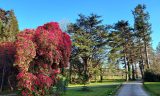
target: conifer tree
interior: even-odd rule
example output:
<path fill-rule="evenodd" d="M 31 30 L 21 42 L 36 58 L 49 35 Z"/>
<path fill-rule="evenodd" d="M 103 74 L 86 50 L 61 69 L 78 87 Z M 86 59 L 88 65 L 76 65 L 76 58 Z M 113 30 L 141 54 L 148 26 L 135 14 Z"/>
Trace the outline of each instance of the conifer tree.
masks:
<path fill-rule="evenodd" d="M 19 33 L 18 24 L 18 22 L 14 14 L 14 11 L 13 10 L 7 11 L 6 11 L 2 9 L 0 9 L 0 38 L 1 36 L 0 40 L 1 42 L 8 41 L 15 41 L 16 38 L 16 34 Z"/>
<path fill-rule="evenodd" d="M 134 64 L 134 58 L 135 60 L 133 51 L 134 49 L 133 50 L 134 46 L 134 40 L 132 28 L 130 27 L 128 21 L 120 20 L 122 21 L 118 21 L 114 26 L 114 28 L 118 33 L 119 31 L 119 38 L 121 39 L 119 43 L 119 44 L 122 48 L 121 53 L 120 51 L 121 57 L 121 58 L 125 66 L 126 72 L 126 80 L 130 79 L 128 80 L 130 80 L 132 79 L 130 78 L 135 79 L 134 72 L 135 71 Z M 132 70 L 132 73 L 131 72 Z M 131 76 L 132 75 L 132 78 Z"/>
<path fill-rule="evenodd" d="M 146 6 L 144 5 L 138 4 L 140 5 L 137 5 L 133 12 L 134 20 L 134 28 L 138 41 L 139 41 L 139 45 L 142 45 L 140 49 L 141 51 L 140 53 L 142 54 L 142 58 L 144 61 L 142 62 L 145 62 L 148 69 L 150 67 L 149 63 L 148 54 L 147 48 L 149 47 L 151 39 L 150 35 L 151 33 L 151 24 L 149 22 L 149 14 L 146 10 Z M 144 51 L 144 55 L 143 53 Z"/>
<path fill-rule="evenodd" d="M 92 68 L 96 67 L 92 61 L 97 59 L 98 61 L 101 57 L 103 52 L 104 52 L 103 48 L 106 41 L 107 33 L 105 29 L 105 26 L 101 24 L 102 22 L 103 21 L 98 19 L 101 17 L 95 14 L 91 14 L 90 16 L 87 16 L 80 14 L 78 19 L 77 19 L 76 23 L 70 24 L 68 30 L 71 35 L 71 36 L 73 43 L 73 48 L 74 52 L 78 52 L 77 57 L 77 59 L 81 59 L 82 66 L 81 66 L 83 70 L 82 72 L 83 76 L 83 80 L 82 80 L 85 85 L 89 80 L 91 76 L 92 72 Z"/>
<path fill-rule="evenodd" d="M 141 72 L 142 78 L 145 76 L 143 76 L 145 68 L 148 69 L 150 68 L 148 53 L 148 49 L 150 44 L 151 38 L 150 36 L 151 32 L 151 24 L 149 22 L 149 14 L 146 10 L 146 6 L 144 5 L 139 4 L 139 5 L 136 6 L 133 12 L 134 20 L 134 27 L 135 35 L 137 40 L 136 40 L 138 44 L 137 45 L 138 50 L 138 54 L 137 54 L 139 58 L 139 65 Z"/>

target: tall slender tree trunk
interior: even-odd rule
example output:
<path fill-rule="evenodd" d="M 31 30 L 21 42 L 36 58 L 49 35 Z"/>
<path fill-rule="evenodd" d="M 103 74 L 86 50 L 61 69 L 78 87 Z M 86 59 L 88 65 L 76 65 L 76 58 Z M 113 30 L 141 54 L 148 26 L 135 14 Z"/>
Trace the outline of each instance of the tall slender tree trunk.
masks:
<path fill-rule="evenodd" d="M 131 79 L 131 70 L 129 60 L 127 63 L 128 71 L 128 75 L 130 81 Z"/>
<path fill-rule="evenodd" d="M 71 85 L 72 82 L 72 65 L 70 63 L 69 72 L 69 81 Z"/>
<path fill-rule="evenodd" d="M 103 82 L 103 75 L 102 68 L 100 68 L 100 82 Z"/>
<path fill-rule="evenodd" d="M 132 65 L 132 80 L 135 80 L 135 68 L 133 62 Z"/>
<path fill-rule="evenodd" d="M 148 55 L 147 45 L 145 41 L 144 43 L 145 47 L 144 45 L 145 56 L 146 60 L 145 60 L 147 65 L 147 69 L 150 69 L 150 67 Z"/>
<path fill-rule="evenodd" d="M 137 80 L 138 76 L 138 69 L 136 64 L 134 64 L 135 66 L 135 77 Z"/>
<path fill-rule="evenodd" d="M 140 58 L 139 65 L 142 78 L 143 80 L 144 78 L 144 62 L 142 49 L 140 38 L 139 40 L 138 38 L 139 42 L 139 46 L 140 46 L 139 50 L 140 54 L 139 52 Z"/>
<path fill-rule="evenodd" d="M 144 64 L 142 56 L 140 62 L 139 60 L 139 65 L 141 73 L 142 79 L 144 79 Z"/>
<path fill-rule="evenodd" d="M 142 78 L 143 80 L 144 78 L 144 74 L 143 67 L 141 61 L 140 61 L 139 65 Z"/>
<path fill-rule="evenodd" d="M 128 73 L 128 69 L 127 64 L 126 55 L 124 53 L 124 58 L 125 70 L 125 78 L 127 82 L 129 80 Z"/>

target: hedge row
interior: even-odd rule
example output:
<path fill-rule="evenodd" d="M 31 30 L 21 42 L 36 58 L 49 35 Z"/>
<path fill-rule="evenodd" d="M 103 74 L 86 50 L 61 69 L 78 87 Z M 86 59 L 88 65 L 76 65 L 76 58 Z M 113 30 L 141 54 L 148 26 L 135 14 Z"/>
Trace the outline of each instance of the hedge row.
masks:
<path fill-rule="evenodd" d="M 144 81 L 152 82 L 156 82 L 160 81 L 160 74 L 157 73 L 152 70 L 146 70 L 144 74 Z"/>

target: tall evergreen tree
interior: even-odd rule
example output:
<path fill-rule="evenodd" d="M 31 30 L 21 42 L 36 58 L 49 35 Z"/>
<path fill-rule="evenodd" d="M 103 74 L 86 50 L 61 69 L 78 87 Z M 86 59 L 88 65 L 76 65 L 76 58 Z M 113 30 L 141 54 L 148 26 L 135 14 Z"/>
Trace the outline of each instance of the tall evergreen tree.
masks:
<path fill-rule="evenodd" d="M 140 43 L 143 45 L 141 51 L 144 51 L 144 57 L 143 59 L 146 64 L 147 68 L 151 67 L 150 66 L 149 64 L 148 53 L 147 48 L 149 47 L 151 39 L 150 35 L 151 33 L 151 24 L 149 22 L 149 14 L 150 13 L 146 12 L 146 6 L 144 5 L 139 5 L 141 4 L 137 5 L 133 12 L 134 18 L 134 27 L 136 35 L 139 40 L 139 44 Z"/>
<path fill-rule="evenodd" d="M 144 70 L 145 68 L 149 69 L 150 67 L 148 53 L 148 49 L 150 44 L 151 38 L 150 36 L 151 32 L 151 24 L 149 22 L 149 14 L 146 10 L 146 6 L 144 5 L 139 4 L 139 5 L 136 6 L 133 12 L 134 20 L 134 29 L 138 44 L 137 45 L 137 46 L 139 50 L 138 53 L 139 51 L 139 64 L 141 71 L 142 77 L 143 79 Z"/>
<path fill-rule="evenodd" d="M 91 71 L 93 67 L 96 67 L 92 61 L 96 58 L 97 60 L 101 58 L 102 54 L 104 51 L 104 42 L 106 42 L 107 33 L 105 29 L 105 26 L 101 24 L 102 22 L 103 21 L 98 19 L 101 17 L 95 14 L 91 14 L 90 16 L 85 16 L 81 14 L 80 14 L 78 19 L 77 19 L 76 23 L 72 24 L 70 24 L 69 28 L 69 32 L 72 37 L 73 44 L 74 50 L 76 50 L 78 58 L 80 58 L 83 66 L 83 73 L 82 71 L 83 77 L 83 82 L 84 84 L 89 81 L 92 72 Z"/>
<path fill-rule="evenodd" d="M 7 11 L 6 11 L 2 9 L 0 9 L 0 38 L 1 36 L 0 40 L 1 42 L 8 41 L 14 41 L 16 39 L 16 35 L 19 31 L 18 26 L 18 22 L 14 14 L 14 11 L 13 10 Z"/>
<path fill-rule="evenodd" d="M 115 31 L 119 32 L 119 36 L 118 36 L 120 39 L 120 41 L 118 41 L 120 47 L 122 48 L 120 52 L 121 56 L 121 58 L 125 66 L 126 72 L 126 80 L 136 79 L 135 78 L 135 68 L 136 70 L 135 59 L 136 59 L 135 56 L 135 49 L 134 45 L 135 47 L 134 41 L 133 28 L 130 27 L 128 21 L 120 20 L 122 21 L 118 21 L 114 26 Z M 117 42 L 116 40 L 115 42 Z M 132 74 L 132 78 L 131 76 Z"/>

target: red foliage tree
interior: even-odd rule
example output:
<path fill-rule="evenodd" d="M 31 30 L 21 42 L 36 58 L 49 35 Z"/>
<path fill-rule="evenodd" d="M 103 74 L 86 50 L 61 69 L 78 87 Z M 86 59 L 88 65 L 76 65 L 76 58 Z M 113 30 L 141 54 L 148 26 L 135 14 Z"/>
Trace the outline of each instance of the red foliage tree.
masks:
<path fill-rule="evenodd" d="M 48 89 L 55 84 L 57 77 L 56 77 L 60 72 L 59 73 L 59 68 L 67 67 L 68 64 L 71 51 L 71 42 L 70 38 L 67 34 L 62 32 L 57 22 L 51 22 L 49 23 L 42 25 L 44 26 L 40 26 L 35 30 L 33 30 L 27 29 L 22 32 L 19 33 L 17 37 L 17 41 L 15 43 L 16 48 L 15 63 L 17 65 L 20 72 L 17 76 L 18 81 L 18 85 L 21 90 L 21 94 L 24 96 L 35 96 L 32 94 L 35 94 L 43 96 L 47 94 L 49 94 L 44 90 Z"/>
<path fill-rule="evenodd" d="M 9 58 L 14 59 L 15 49 L 16 51 L 15 45 L 14 47 L 14 42 L 1 42 L 0 45 L 0 55 L 4 55 L 7 54 L 8 56 L 12 56 Z"/>
<path fill-rule="evenodd" d="M 14 42 L 0 42 L 0 74 L 1 72 L 0 76 L 2 77 L 0 81 L 1 81 L 0 84 L 0 91 L 2 91 L 4 84 L 5 86 L 8 85 L 11 87 L 15 86 L 15 84 L 13 85 L 12 86 L 13 82 L 11 85 L 11 81 L 10 83 L 6 81 L 10 81 L 10 79 L 11 77 L 13 80 L 12 76 L 13 78 L 13 73 L 15 73 L 15 68 L 13 67 L 14 59 L 15 61 L 14 57 L 16 50 L 15 45 L 14 47 Z"/>

